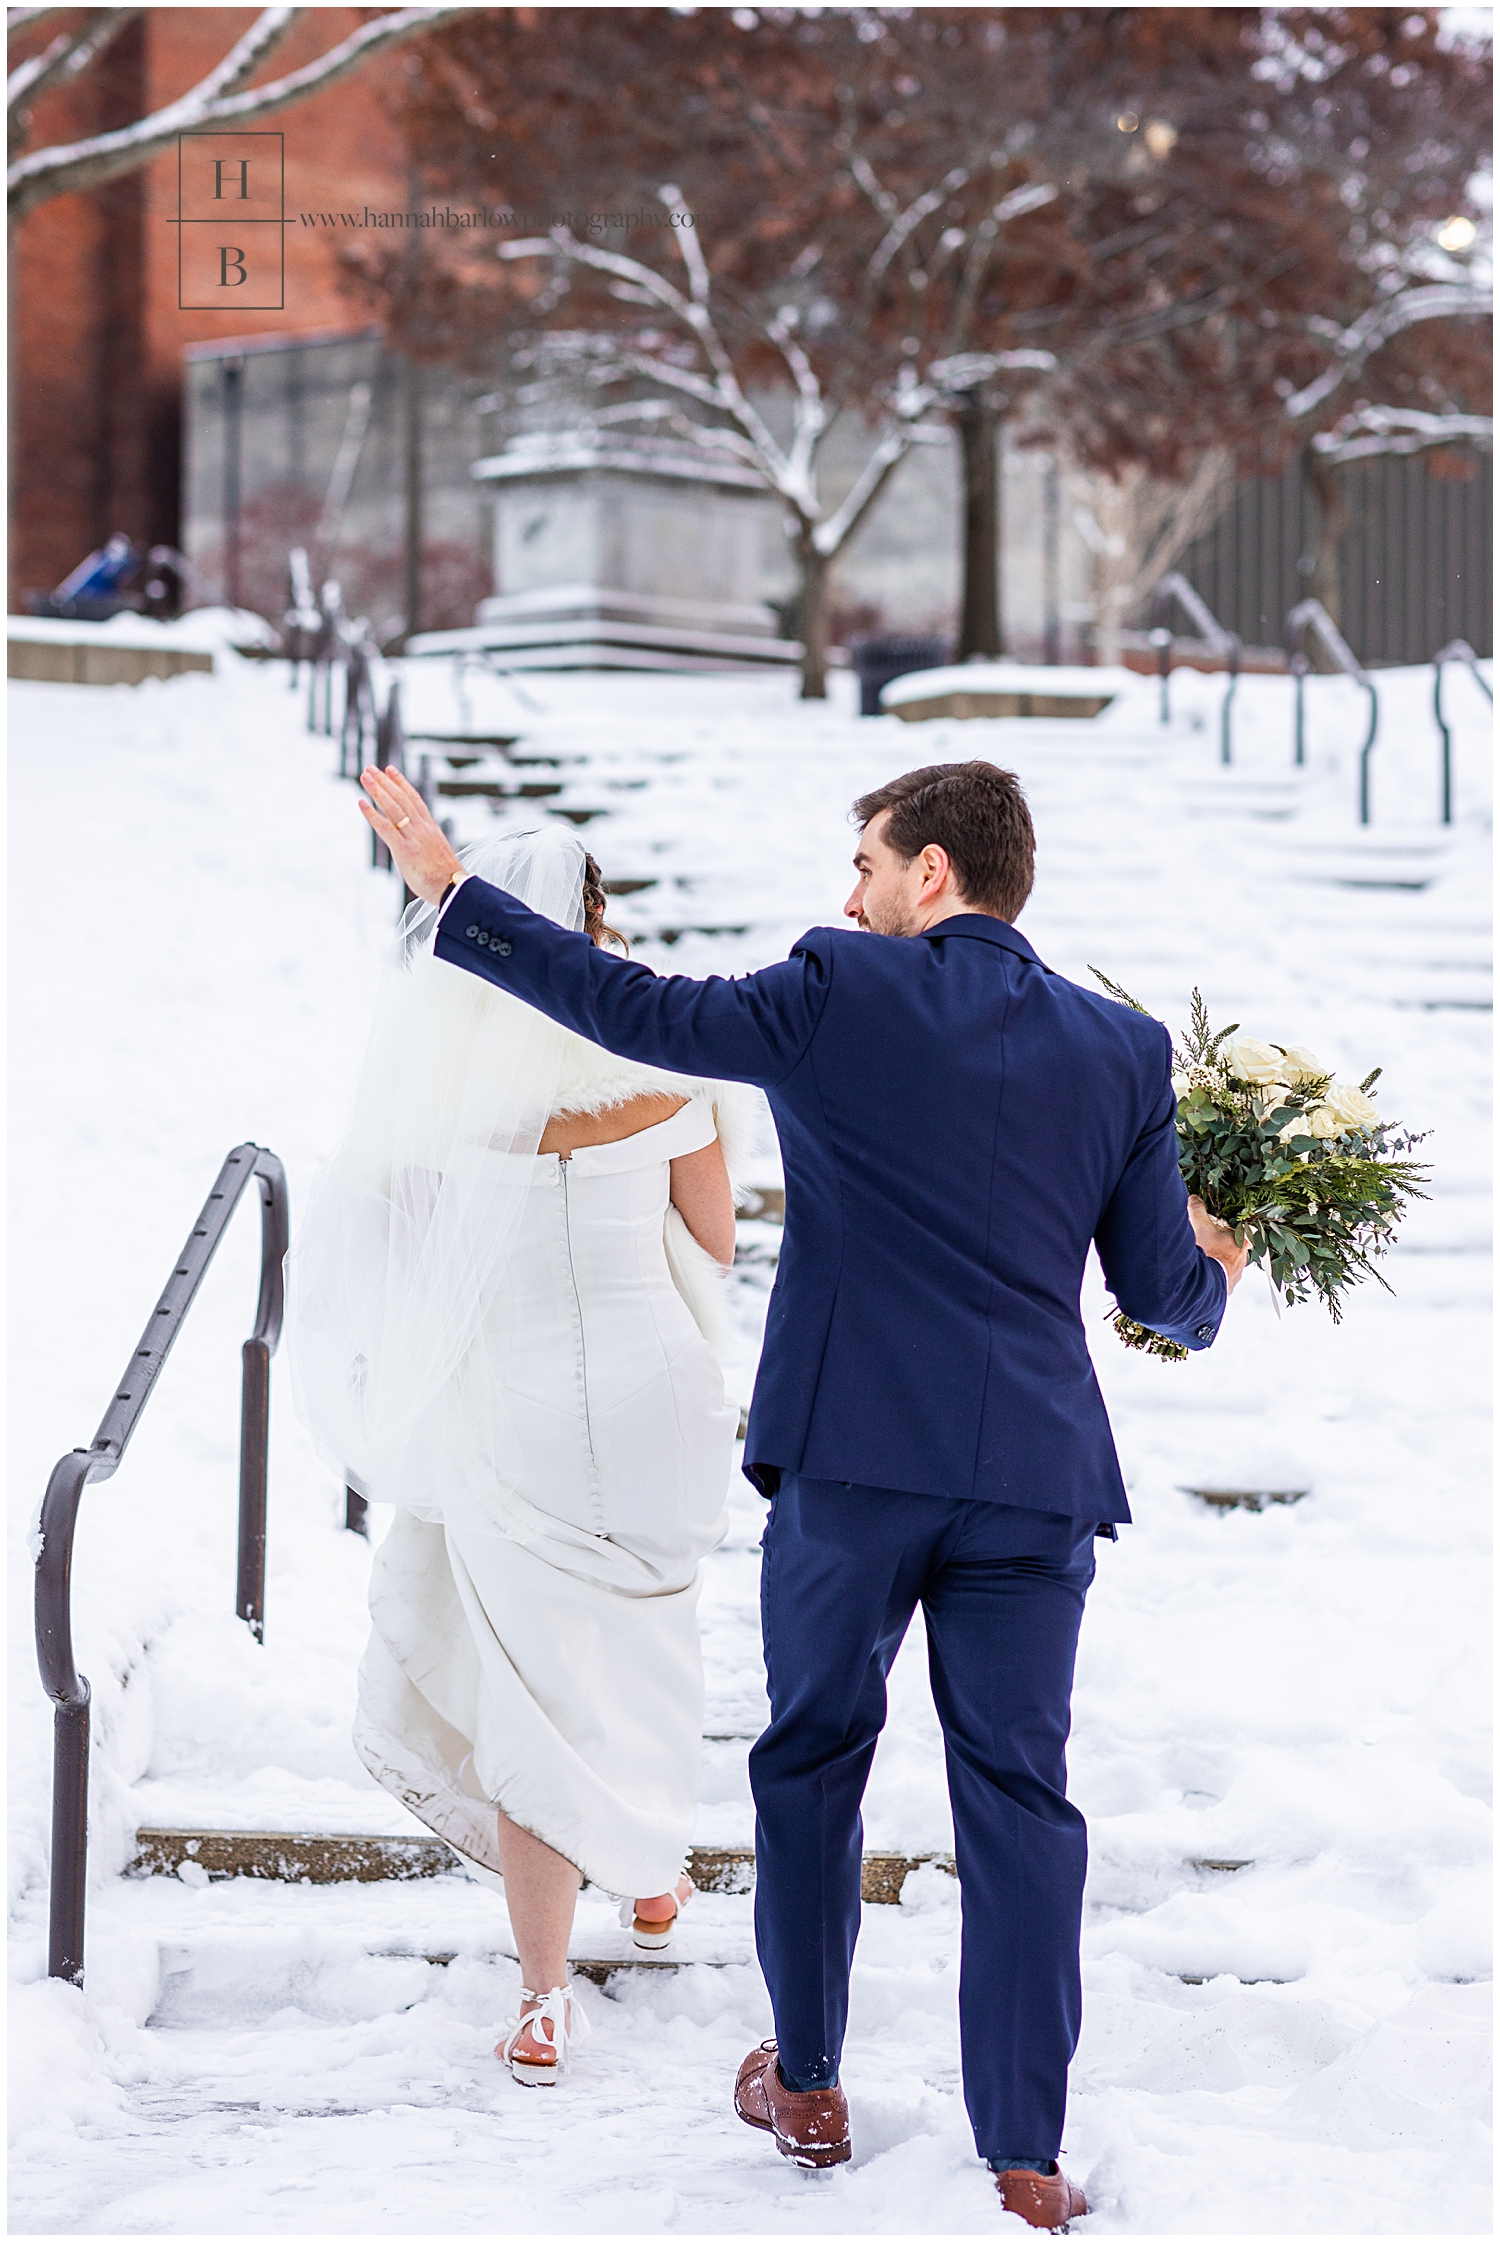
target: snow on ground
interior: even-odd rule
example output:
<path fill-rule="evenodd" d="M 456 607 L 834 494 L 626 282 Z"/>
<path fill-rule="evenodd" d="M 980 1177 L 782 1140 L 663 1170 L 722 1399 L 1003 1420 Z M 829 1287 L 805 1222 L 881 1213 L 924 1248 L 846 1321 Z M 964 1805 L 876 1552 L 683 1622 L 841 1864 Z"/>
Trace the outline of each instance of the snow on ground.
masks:
<path fill-rule="evenodd" d="M 1352 1079 L 1381 1064 L 1383 1109 L 1432 1132 L 1435 1196 L 1338 1330 L 1308 1308 L 1277 1319 L 1258 1276 L 1241 1288 L 1215 1350 L 1178 1369 L 1121 1350 L 1093 1278 L 1084 1301 L 1138 1522 L 1099 1552 L 1074 1702 L 1073 1791 L 1092 1823 L 1084 2024 L 1065 2150 L 1101 2233 L 1464 2233 L 1487 2229 L 1486 1535 L 1488 876 L 1487 711 L 1467 678 L 1453 678 L 1459 824 L 1439 829 L 1428 672 L 1385 672 L 1370 833 L 1353 825 L 1362 698 L 1340 679 L 1309 685 L 1309 769 L 1293 774 L 1288 681 L 1242 681 L 1234 768 L 1216 768 L 1218 680 L 1179 676 L 1166 729 L 1145 680 L 1094 723 L 860 723 L 846 700 L 799 707 L 785 678 L 562 677 L 471 685 L 466 728 L 519 734 L 520 777 L 565 790 L 504 811 L 512 823 L 572 807 L 610 878 L 653 880 L 612 911 L 663 970 L 741 971 L 840 914 L 853 794 L 917 761 L 986 754 L 1022 772 L 1041 834 L 1038 889 L 1022 923 L 1044 959 L 1078 980 L 1094 962 L 1174 1022 L 1199 981 L 1217 1021 L 1310 1045 Z M 410 1826 L 357 1765 L 347 1738 L 368 1560 L 275 1375 L 266 1645 L 232 1617 L 239 1344 L 252 1319 L 258 1244 L 250 1210 L 239 1214 L 122 1469 L 84 1497 L 75 1580 L 76 1640 L 94 1690 L 93 1873 L 86 1993 L 44 1980 L 50 1718 L 31 1663 L 28 1526 L 54 1459 L 91 1432 L 227 1147 L 249 1136 L 283 1155 L 295 1209 L 342 1123 L 396 898 L 283 670 L 228 669 L 131 690 L 12 686 L 13 996 L 13 2227 L 19 2232 L 985 2233 L 1001 2223 L 960 2107 L 954 2013 L 959 1894 L 936 1866 L 864 1920 L 846 2062 L 857 2157 L 845 2172 L 800 2177 L 728 2114 L 733 2069 L 768 2022 L 743 1898 L 701 1895 L 683 1928 L 685 1968 L 583 1987 L 595 2034 L 563 2091 L 527 2097 L 489 2053 L 517 1985 L 501 1899 L 467 1880 L 320 1889 L 121 1878 L 138 1825 L 374 1830 Z M 740 1481 L 703 1605 L 710 1684 L 700 1843 L 749 1842 L 744 1756 L 764 1706 L 755 1612 L 759 1502 Z M 951 1838 L 919 1625 L 900 1659 L 868 1801 L 867 1845 L 940 1852 Z M 773 1225 L 742 1225 L 735 1385 L 747 1395 L 775 1242 Z M 451 732 L 462 713 L 436 664 L 408 678 L 409 722 Z M 1297 1504 L 1214 1516 L 1185 1487 L 1308 1489 Z M 585 1894 L 577 1951 L 600 1951 L 603 1903 Z M 488 803 L 453 803 L 462 835 L 489 828 Z"/>

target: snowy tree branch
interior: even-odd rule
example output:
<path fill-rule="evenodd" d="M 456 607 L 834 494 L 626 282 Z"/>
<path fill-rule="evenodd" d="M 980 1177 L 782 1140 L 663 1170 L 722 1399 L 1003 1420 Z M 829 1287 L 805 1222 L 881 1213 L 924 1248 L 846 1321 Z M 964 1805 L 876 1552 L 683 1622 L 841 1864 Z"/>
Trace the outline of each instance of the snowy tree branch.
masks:
<path fill-rule="evenodd" d="M 966 168 L 954 168 L 935 186 L 919 197 L 891 224 L 873 256 L 869 271 L 870 288 L 877 286 L 893 260 L 927 216 L 940 207 L 943 201 L 967 181 L 969 174 Z"/>
<path fill-rule="evenodd" d="M 1429 319 L 1444 317 L 1489 316 L 1493 308 L 1490 290 L 1441 283 L 1418 286 L 1374 305 L 1349 327 L 1332 335 L 1333 362 L 1311 383 L 1285 400 L 1286 417 L 1296 422 L 1316 411 L 1343 382 L 1358 373 L 1370 356 L 1407 327 Z"/>
<path fill-rule="evenodd" d="M 828 402 L 812 365 L 795 334 L 795 312 L 786 305 L 766 330 L 790 371 L 798 397 L 794 417 L 794 437 L 788 464 L 796 486 L 811 495 L 815 487 L 815 459 L 817 446 L 829 423 Z"/>
<path fill-rule="evenodd" d="M 12 37 L 24 33 L 52 17 L 65 12 L 61 6 L 45 5 L 13 7 L 7 11 L 7 36 Z"/>
<path fill-rule="evenodd" d="M 916 438 L 915 426 L 902 426 L 888 431 L 874 448 L 845 499 L 813 533 L 813 546 L 826 559 L 833 559 L 849 540 L 883 491 L 895 468 L 911 449 Z"/>
<path fill-rule="evenodd" d="M 14 129 L 23 124 L 25 112 L 50 86 L 85 69 L 124 25 L 141 12 L 140 8 L 90 9 L 77 29 L 59 34 L 47 47 L 15 68 L 7 79 L 7 110 Z"/>
<path fill-rule="evenodd" d="M 1493 419 L 1460 413 L 1430 413 L 1417 410 L 1364 405 L 1349 414 L 1332 430 L 1313 436 L 1311 449 L 1335 467 L 1379 456 L 1409 456 L 1451 443 L 1469 442 L 1486 449 L 1493 443 Z"/>
<path fill-rule="evenodd" d="M 400 9 L 366 23 L 318 59 L 270 84 L 246 91 L 235 91 L 282 37 L 298 10 L 266 9 L 215 71 L 187 94 L 132 125 L 64 145 L 33 151 L 11 164 L 8 183 L 12 218 L 19 219 L 56 194 L 98 186 L 138 168 L 172 145 L 180 133 L 235 128 L 322 91 L 357 69 L 372 55 L 470 9 L 466 6 L 443 5 Z"/>
<path fill-rule="evenodd" d="M 716 385 L 690 369 L 677 366 L 669 360 L 654 357 L 649 352 L 622 347 L 618 353 L 617 368 L 646 373 L 652 379 L 713 409 L 724 409 Z"/>
<path fill-rule="evenodd" d="M 265 10 L 216 69 L 196 90 L 196 97 L 206 102 L 226 97 L 245 84 L 258 66 L 281 41 L 304 10 L 293 7 L 276 7 Z"/>
<path fill-rule="evenodd" d="M 948 332 L 949 345 L 955 348 L 967 334 L 995 241 L 1003 225 L 1012 218 L 1053 202 L 1059 191 L 1055 185 L 1038 183 L 1013 190 L 996 203 L 979 223 L 968 246 L 963 277 L 955 296 Z"/>
<path fill-rule="evenodd" d="M 689 273 L 691 297 L 695 304 L 707 307 L 710 294 L 710 278 L 694 226 L 680 223 L 675 230 L 678 237 L 677 246 Z M 659 199 L 680 222 L 688 216 L 684 199 L 676 186 L 668 185 L 659 189 Z"/>
<path fill-rule="evenodd" d="M 681 389 L 735 420 L 754 449 L 769 486 L 791 500 L 794 496 L 788 462 L 770 431 L 741 388 L 729 354 L 713 323 L 707 300 L 687 297 L 654 269 L 638 261 L 578 240 L 568 229 L 558 227 L 545 239 L 532 238 L 500 245 L 497 254 L 504 262 L 553 254 L 606 274 L 639 290 L 667 310 L 692 335 L 710 365 L 712 381 L 640 351 L 633 353 L 634 368 L 667 385 Z M 673 237 L 689 266 L 690 283 L 696 277 L 684 245 L 689 229 L 673 228 Z M 707 266 L 702 266 L 702 286 L 708 287 Z M 702 258 L 695 241 L 692 248 Z"/>
<path fill-rule="evenodd" d="M 978 387 L 1003 371 L 1053 372 L 1059 364 L 1055 354 L 1044 350 L 1020 349 L 994 353 L 964 353 L 932 362 L 927 375 L 935 387 L 947 395 L 954 396 Z"/>

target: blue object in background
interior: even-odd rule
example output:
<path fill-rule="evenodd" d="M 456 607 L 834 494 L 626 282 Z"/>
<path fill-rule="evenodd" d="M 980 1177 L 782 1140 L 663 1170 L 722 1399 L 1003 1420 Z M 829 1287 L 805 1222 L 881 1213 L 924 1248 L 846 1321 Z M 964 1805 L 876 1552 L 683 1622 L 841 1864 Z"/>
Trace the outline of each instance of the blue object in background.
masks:
<path fill-rule="evenodd" d="M 140 602 L 124 590 L 143 563 L 146 552 L 123 533 L 114 533 L 103 546 L 85 557 L 48 596 L 31 595 L 26 602 L 31 613 L 44 616 L 98 621 L 138 607 Z"/>

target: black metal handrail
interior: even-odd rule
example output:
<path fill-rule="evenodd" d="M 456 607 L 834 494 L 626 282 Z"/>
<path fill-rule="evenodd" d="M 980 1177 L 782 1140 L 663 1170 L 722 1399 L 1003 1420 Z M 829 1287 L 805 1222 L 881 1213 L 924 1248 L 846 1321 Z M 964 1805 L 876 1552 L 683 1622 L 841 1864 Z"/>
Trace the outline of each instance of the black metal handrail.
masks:
<path fill-rule="evenodd" d="M 319 621 L 308 646 L 309 670 L 308 729 L 331 737 L 333 730 L 333 679 L 335 667 L 339 666 L 346 630 L 341 588 L 337 580 L 330 579 L 323 586 L 317 605 Z"/>
<path fill-rule="evenodd" d="M 1479 669 L 1478 658 L 1470 645 L 1461 638 L 1448 643 L 1433 656 L 1434 675 L 1433 702 L 1435 719 L 1441 735 L 1441 823 L 1452 824 L 1452 777 L 1451 732 L 1442 707 L 1442 680 L 1444 663 L 1457 660 L 1466 666 L 1487 698 L 1493 703 L 1492 688 Z"/>
<path fill-rule="evenodd" d="M 1242 640 L 1217 620 L 1190 581 L 1175 569 L 1162 576 L 1153 594 L 1150 611 L 1150 639 L 1157 650 L 1160 685 L 1160 720 L 1164 725 L 1170 721 L 1169 694 L 1173 636 L 1164 619 L 1176 603 L 1194 625 L 1200 637 L 1225 657 L 1229 680 L 1221 710 L 1221 765 L 1231 764 L 1231 707 L 1237 691 Z"/>
<path fill-rule="evenodd" d="M 283 1266 L 288 1240 L 287 1193 L 282 1163 L 272 1152 L 247 1142 L 229 1153 L 89 1448 L 73 1450 L 54 1467 L 42 1502 L 35 1584 L 36 1648 L 42 1684 L 55 1705 L 49 1975 L 82 1984 L 86 1893 L 90 1689 L 75 1664 L 71 1619 L 71 1564 L 78 1509 L 85 1486 L 115 1473 L 231 1217 L 253 1178 L 259 1181 L 261 1200 L 261 1268 L 255 1325 L 242 1350 L 242 1398 L 236 1610 L 258 1641 L 263 1639 L 270 1359 L 279 1340 L 283 1316 Z"/>
<path fill-rule="evenodd" d="M 1295 717 L 1294 762 L 1299 768 L 1305 764 L 1304 687 L 1310 664 L 1302 643 L 1305 634 L 1311 630 L 1340 671 L 1368 693 L 1370 700 L 1369 726 L 1360 751 L 1359 790 L 1359 822 L 1363 826 L 1370 824 L 1370 763 L 1378 726 L 1378 695 L 1373 681 L 1362 667 L 1321 602 L 1310 597 L 1297 604 L 1286 616 L 1286 631 L 1289 665 L 1295 680 Z"/>
<path fill-rule="evenodd" d="M 306 548 L 296 547 L 291 550 L 288 561 L 289 605 L 283 617 L 283 637 L 291 671 L 291 687 L 294 692 L 299 685 L 302 665 L 305 661 L 314 670 L 324 623 L 323 613 L 313 592 L 309 559 Z"/>

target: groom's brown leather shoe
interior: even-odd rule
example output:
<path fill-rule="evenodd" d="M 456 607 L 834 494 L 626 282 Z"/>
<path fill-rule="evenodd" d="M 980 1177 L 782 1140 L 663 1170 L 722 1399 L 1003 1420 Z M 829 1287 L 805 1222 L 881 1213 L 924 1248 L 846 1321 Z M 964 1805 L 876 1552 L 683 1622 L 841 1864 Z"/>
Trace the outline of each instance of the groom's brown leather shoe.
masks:
<path fill-rule="evenodd" d="M 1047 2176 L 1021 2167 L 995 2173 L 995 2182 L 1005 2210 L 1021 2218 L 1033 2228 L 1066 2233 L 1070 2219 L 1086 2217 L 1088 2209 L 1084 2194 L 1060 2171 Z"/>
<path fill-rule="evenodd" d="M 802 2167 L 822 2168 L 849 2161 L 851 2153 L 847 2101 L 838 2087 L 802 2092 L 784 2086 L 778 2073 L 776 2041 L 766 2041 L 744 2058 L 735 2085 L 735 2112 L 748 2125 L 771 2131 L 781 2154 Z"/>

